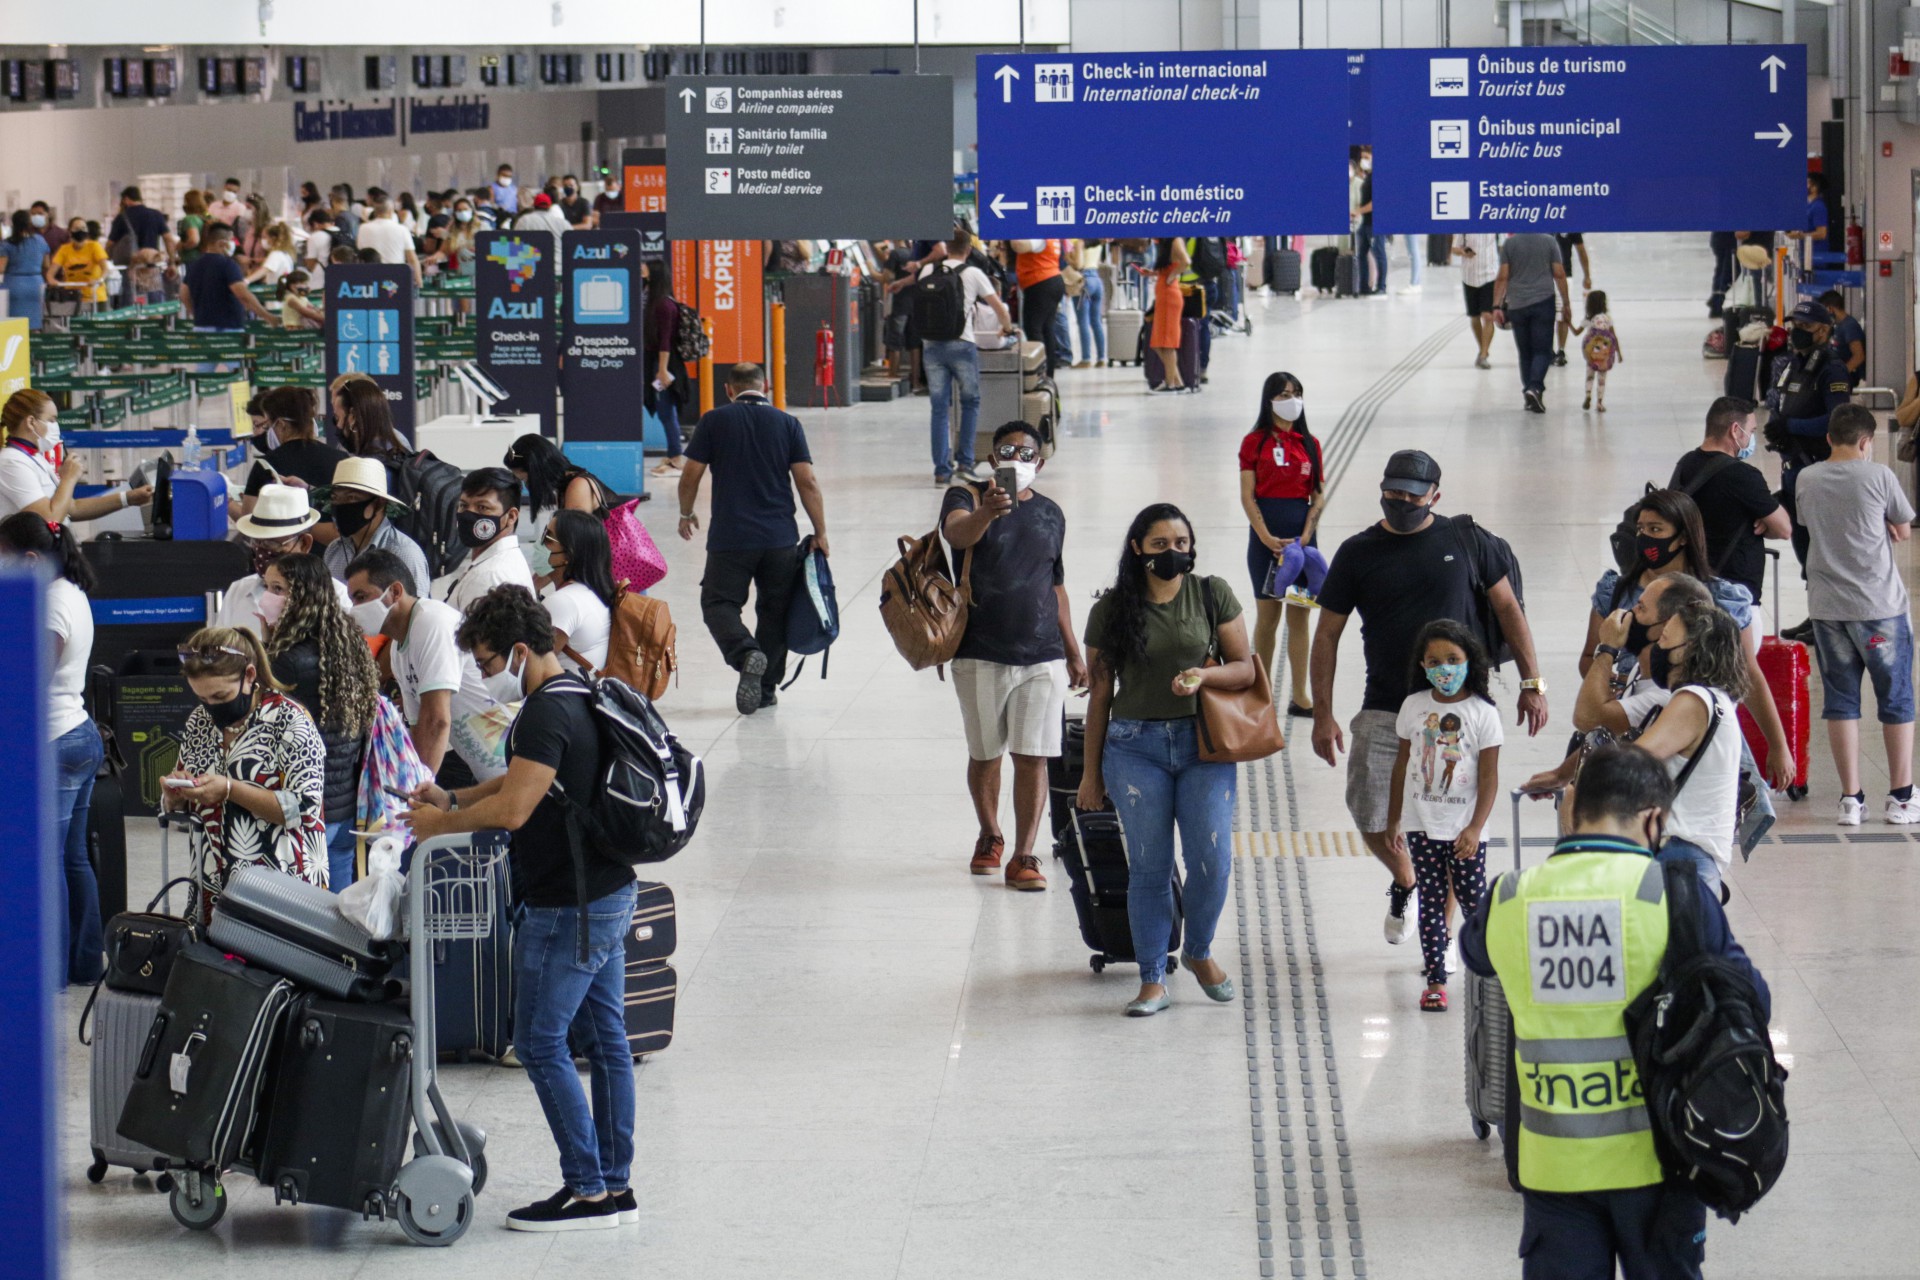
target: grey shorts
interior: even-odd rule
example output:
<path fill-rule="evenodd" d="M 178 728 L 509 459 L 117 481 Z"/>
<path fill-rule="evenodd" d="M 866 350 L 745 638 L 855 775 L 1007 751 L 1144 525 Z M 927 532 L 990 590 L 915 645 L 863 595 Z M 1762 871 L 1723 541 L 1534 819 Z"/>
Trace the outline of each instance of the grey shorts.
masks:
<path fill-rule="evenodd" d="M 1347 780 L 1345 798 L 1350 814 L 1361 832 L 1369 834 L 1383 833 L 1387 830 L 1391 795 L 1392 773 L 1401 740 L 1396 733 L 1397 713 L 1383 710 L 1361 710 L 1349 725 Z"/>

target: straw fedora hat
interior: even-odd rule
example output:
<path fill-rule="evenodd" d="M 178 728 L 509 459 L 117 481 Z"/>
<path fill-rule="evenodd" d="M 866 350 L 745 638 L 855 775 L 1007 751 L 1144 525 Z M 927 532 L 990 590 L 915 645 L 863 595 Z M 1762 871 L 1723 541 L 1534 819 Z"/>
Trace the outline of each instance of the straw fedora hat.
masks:
<path fill-rule="evenodd" d="M 389 495 L 386 467 L 376 459 L 350 456 L 337 464 L 333 476 L 332 486 L 334 490 L 347 489 L 366 493 L 385 500 Z"/>
<path fill-rule="evenodd" d="M 1750 270 L 1764 269 L 1770 263 L 1770 255 L 1765 246 L 1753 244 L 1743 244 L 1736 250 L 1736 257 L 1741 267 Z"/>
<path fill-rule="evenodd" d="M 266 484 L 261 490 L 253 510 L 236 521 L 236 529 L 245 537 L 266 541 L 275 541 L 293 537 L 314 527 L 320 520 L 319 514 L 312 510 L 305 490 L 281 484 Z"/>

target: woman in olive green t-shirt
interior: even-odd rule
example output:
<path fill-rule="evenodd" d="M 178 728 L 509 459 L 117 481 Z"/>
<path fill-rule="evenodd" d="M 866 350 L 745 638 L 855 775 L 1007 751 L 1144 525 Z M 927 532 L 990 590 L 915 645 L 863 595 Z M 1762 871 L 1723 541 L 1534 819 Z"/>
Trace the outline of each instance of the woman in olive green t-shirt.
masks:
<path fill-rule="evenodd" d="M 1220 1003 L 1234 999 L 1234 984 L 1209 953 L 1228 890 L 1232 864 L 1231 834 L 1237 781 L 1235 765 L 1200 760 L 1195 723 L 1196 695 L 1201 686 L 1243 690 L 1257 678 L 1240 605 L 1224 578 L 1195 577 L 1192 524 L 1176 506 L 1155 503 L 1132 521 L 1114 585 L 1091 608 L 1085 636 L 1091 683 L 1080 808 L 1098 810 L 1114 795 L 1130 861 L 1127 907 L 1143 986 L 1125 1011 L 1130 1016 L 1149 1016 L 1167 1007 L 1167 943 L 1173 932 L 1174 831 L 1177 825 L 1186 868 L 1184 957 L 1207 995 Z M 1203 665 L 1216 646 L 1220 665 Z"/>

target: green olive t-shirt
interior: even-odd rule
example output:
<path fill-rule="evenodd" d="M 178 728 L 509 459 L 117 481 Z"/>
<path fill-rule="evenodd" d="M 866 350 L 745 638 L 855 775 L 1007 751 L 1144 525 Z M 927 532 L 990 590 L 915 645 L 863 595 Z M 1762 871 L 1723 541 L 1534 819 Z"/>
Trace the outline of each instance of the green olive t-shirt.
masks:
<path fill-rule="evenodd" d="M 1196 698 L 1173 693 L 1172 682 L 1178 672 L 1204 664 L 1210 640 L 1204 590 L 1211 590 L 1216 624 L 1223 624 L 1241 616 L 1242 607 L 1224 578 L 1187 575 L 1176 598 L 1167 603 L 1146 605 L 1146 661 L 1118 668 L 1118 689 L 1111 703 L 1110 716 L 1115 719 L 1162 720 L 1189 718 L 1195 714 Z M 1116 612 L 1111 593 L 1097 600 L 1089 613 L 1084 642 L 1112 658 L 1120 646 L 1111 632 Z"/>

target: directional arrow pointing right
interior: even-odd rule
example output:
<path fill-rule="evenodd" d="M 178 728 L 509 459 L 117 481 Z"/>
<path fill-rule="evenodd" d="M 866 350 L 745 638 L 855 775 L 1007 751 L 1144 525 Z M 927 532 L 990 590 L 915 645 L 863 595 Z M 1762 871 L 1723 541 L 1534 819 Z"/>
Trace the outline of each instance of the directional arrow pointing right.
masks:
<path fill-rule="evenodd" d="M 678 95 L 683 99 L 684 111 L 687 115 L 691 113 L 693 103 L 697 95 L 691 88 L 683 88 Z"/>
<path fill-rule="evenodd" d="M 1777 149 L 1783 149 L 1793 137 L 1792 133 L 1784 123 L 1779 123 L 1776 131 L 1756 131 L 1752 136 L 1757 140 L 1778 140 Z"/>
<path fill-rule="evenodd" d="M 1005 219 L 1005 210 L 1025 210 L 1030 208 L 1030 203 L 1024 201 L 1016 202 L 1007 200 L 1002 192 L 994 196 L 988 206 L 997 218 Z"/>
<path fill-rule="evenodd" d="M 1011 103 L 1013 81 L 1020 78 L 1020 72 L 1010 65 L 1004 65 L 994 73 L 994 78 L 1001 82 L 1003 90 L 1003 103 Z"/>
<path fill-rule="evenodd" d="M 1771 55 L 1759 65 L 1769 73 L 1769 94 L 1777 93 L 1778 79 L 1779 72 L 1785 69 L 1787 64 L 1776 55 Z"/>

